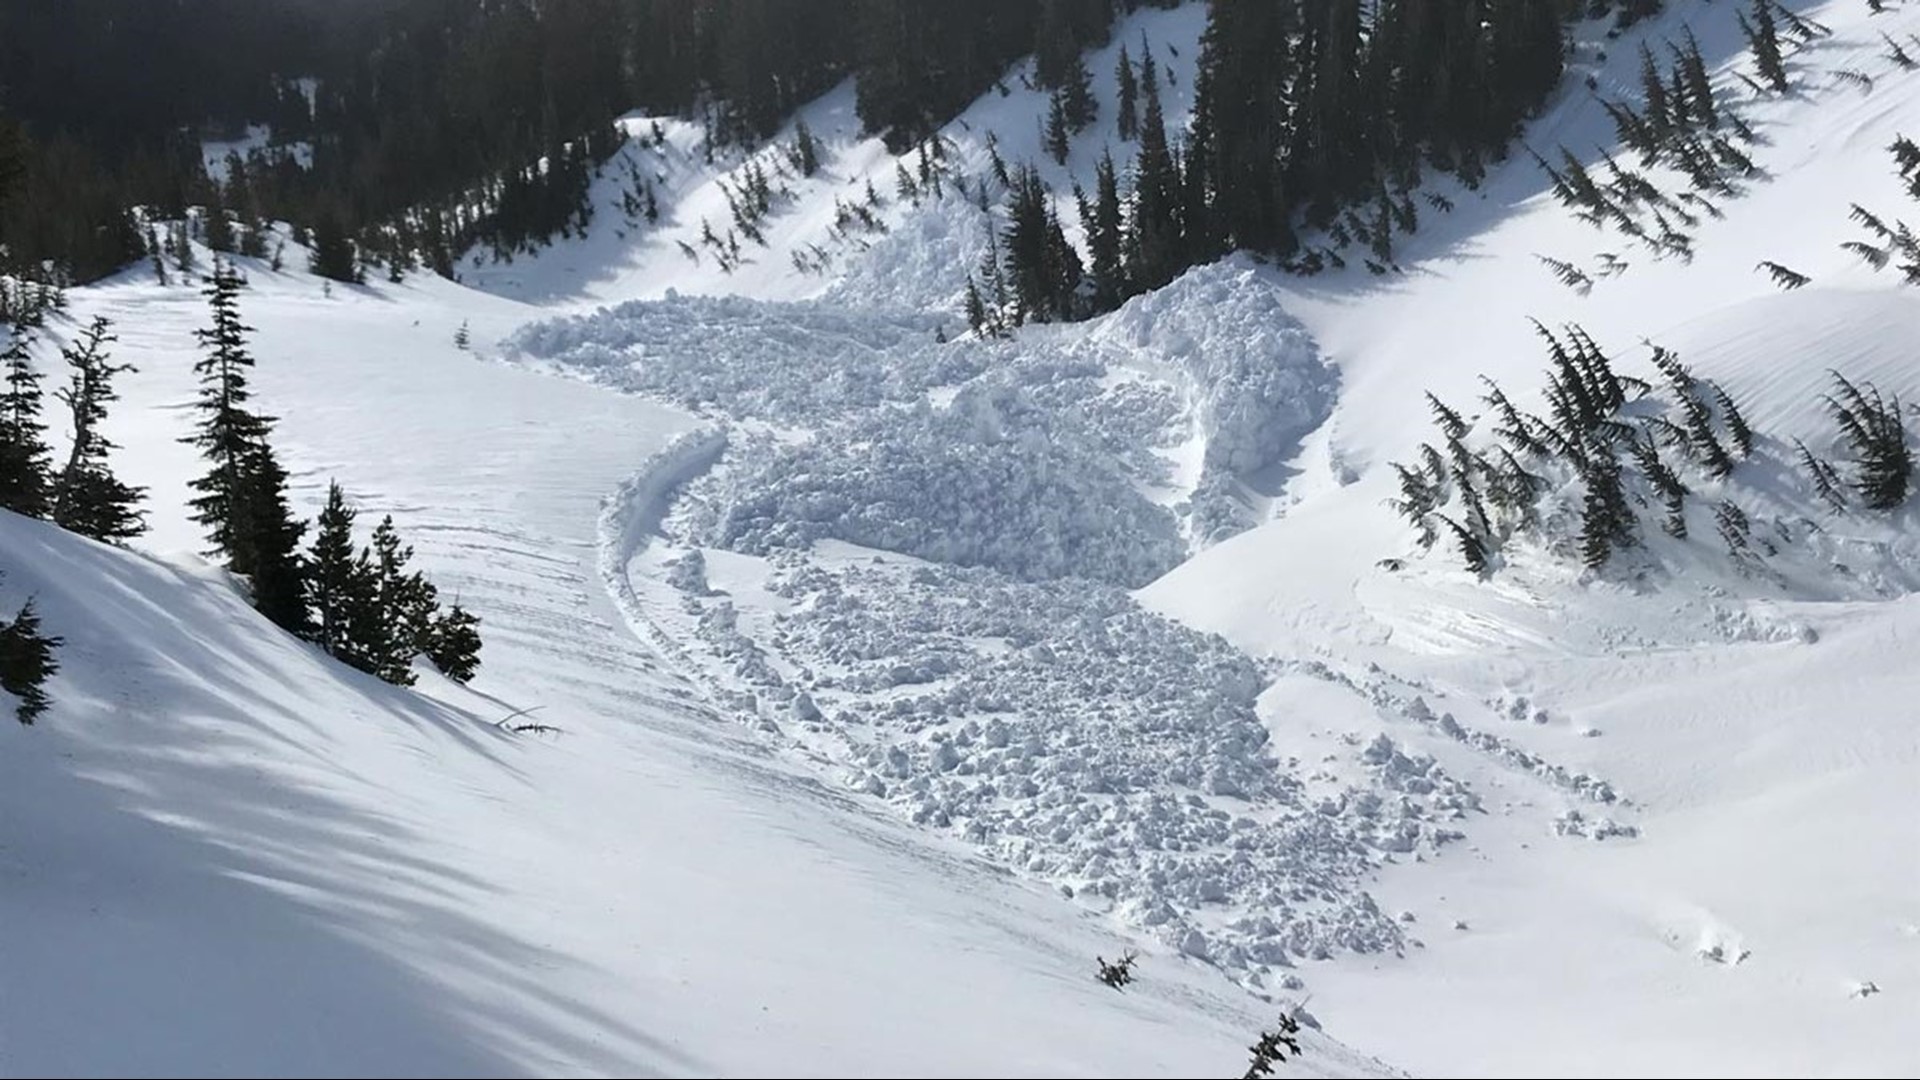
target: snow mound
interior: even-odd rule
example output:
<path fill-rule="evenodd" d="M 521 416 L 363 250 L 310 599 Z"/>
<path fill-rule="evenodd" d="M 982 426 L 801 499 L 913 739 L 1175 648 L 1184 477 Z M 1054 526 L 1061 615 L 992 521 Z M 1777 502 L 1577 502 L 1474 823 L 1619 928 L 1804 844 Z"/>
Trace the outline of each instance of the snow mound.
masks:
<path fill-rule="evenodd" d="M 1082 427 L 1057 424 L 1026 389 L 993 379 L 967 385 L 944 409 L 926 405 L 875 412 L 799 445 L 767 445 L 751 467 L 730 474 L 731 483 L 716 495 L 724 508 L 713 532 L 715 545 L 756 554 L 830 538 L 964 566 L 988 566 L 1029 581 L 1074 576 L 1142 586 L 1179 563 L 1186 553 L 1174 516 L 1135 489 Z"/>
<path fill-rule="evenodd" d="M 1140 295 L 1089 326 L 1079 348 L 1097 353 L 1110 350 L 1126 355 L 1146 355 L 1176 367 L 1194 387 L 1198 425 L 1205 440 L 1204 465 L 1210 470 L 1242 475 L 1259 472 L 1285 461 L 1329 415 L 1337 389 L 1337 372 L 1322 362 L 1314 339 L 1287 310 L 1266 269 L 1241 255 L 1189 271 L 1162 289 Z"/>

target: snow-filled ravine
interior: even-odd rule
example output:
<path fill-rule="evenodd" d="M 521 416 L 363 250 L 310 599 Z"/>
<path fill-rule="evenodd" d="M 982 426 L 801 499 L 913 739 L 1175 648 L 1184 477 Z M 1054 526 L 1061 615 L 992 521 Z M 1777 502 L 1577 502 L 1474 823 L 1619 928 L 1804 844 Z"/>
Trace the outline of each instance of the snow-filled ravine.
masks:
<path fill-rule="evenodd" d="M 1346 740 L 1314 761 L 1279 753 L 1259 697 L 1285 668 L 1146 610 L 1130 595 L 1203 548 L 1266 516 L 1276 473 L 1328 413 L 1337 387 L 1310 336 L 1285 314 L 1263 270 L 1229 259 L 1070 334 L 1031 327 L 1017 342 L 945 341 L 935 318 L 810 305 L 673 297 L 530 325 L 507 341 L 509 358 L 689 408 L 709 424 L 657 453 L 609 506 L 602 530 L 607 583 L 637 631 L 714 691 L 720 705 L 839 784 L 885 802 L 913 822 L 963 838 L 991 858 L 1255 986 L 1299 987 L 1293 963 L 1346 951 L 1401 952 L 1410 942 L 1402 921 L 1375 904 L 1367 885 L 1382 861 L 1432 858 L 1458 838 L 1479 797 L 1428 757 L 1383 738 Z"/>

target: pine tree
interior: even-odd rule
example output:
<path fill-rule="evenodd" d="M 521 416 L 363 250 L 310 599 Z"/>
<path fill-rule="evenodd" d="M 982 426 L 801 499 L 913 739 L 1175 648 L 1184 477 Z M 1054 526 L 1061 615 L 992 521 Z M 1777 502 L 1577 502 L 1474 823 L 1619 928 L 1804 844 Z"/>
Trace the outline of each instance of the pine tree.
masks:
<path fill-rule="evenodd" d="M 1739 13 L 1738 21 L 1754 55 L 1756 66 L 1761 76 L 1776 92 L 1785 93 L 1790 87 L 1790 81 L 1786 68 L 1774 10 L 1775 0 L 1752 0 L 1752 20 L 1744 13 Z"/>
<path fill-rule="evenodd" d="M 471 343 L 471 334 L 468 322 L 465 319 L 457 329 L 454 336 L 454 343 L 457 349 L 464 351 L 469 350 Z"/>
<path fill-rule="evenodd" d="M 374 671 L 373 651 L 359 635 L 373 620 L 369 616 L 375 601 L 375 585 L 367 561 L 356 558 L 352 529 L 357 512 L 346 501 L 338 482 L 330 483 L 327 502 L 316 520 L 316 532 L 307 557 L 306 599 L 311 615 L 313 640 L 330 655 L 362 671 Z"/>
<path fill-rule="evenodd" d="M 309 271 L 329 280 L 352 284 L 363 280 L 359 268 L 355 245 L 336 215 L 329 213 L 322 215 L 314 225 L 309 263 Z"/>
<path fill-rule="evenodd" d="M 1897 396 L 1885 399 L 1871 383 L 1855 384 L 1833 372 L 1836 391 L 1825 398 L 1828 409 L 1856 455 L 1853 486 L 1869 509 L 1890 510 L 1902 505 L 1911 490 L 1914 461 L 1903 424 L 1901 404 Z"/>
<path fill-rule="evenodd" d="M 369 636 L 374 674 L 395 685 L 410 686 L 416 680 L 411 668 L 413 658 L 423 651 L 436 609 L 433 587 L 418 574 L 407 570 L 414 551 L 402 543 L 390 515 L 385 516 L 373 535 L 371 551 L 374 609 L 377 614 L 377 632 Z"/>
<path fill-rule="evenodd" d="M 47 709 L 51 703 L 43 685 L 60 667 L 53 654 L 63 642 L 60 637 L 42 634 L 39 614 L 30 598 L 10 621 L 0 622 L 0 687 L 16 697 L 15 717 L 22 725 L 32 725 Z"/>
<path fill-rule="evenodd" d="M 117 542 L 137 536 L 146 529 L 139 506 L 145 490 L 125 485 L 113 473 L 107 459 L 115 446 L 101 431 L 109 403 L 119 399 L 111 384 L 113 375 L 134 370 L 132 365 L 111 363 L 105 347 L 118 339 L 109 333 L 110 320 L 98 315 L 72 345 L 61 350 L 71 369 L 69 386 L 56 394 L 70 410 L 72 426 L 71 450 L 66 466 L 55 476 L 52 521 L 72 532 L 105 542 Z"/>
<path fill-rule="evenodd" d="M 482 647 L 482 640 L 479 633 L 480 619 L 466 610 L 457 602 L 433 620 L 424 650 L 429 659 L 442 674 L 456 682 L 464 684 L 471 681 L 480 665 L 479 654 Z"/>
<path fill-rule="evenodd" d="M 1182 239 L 1179 222 L 1180 176 L 1169 148 L 1159 96 L 1154 81 L 1143 79 L 1145 106 L 1131 205 L 1128 242 L 1130 249 L 1125 274 L 1131 288 L 1142 291 L 1157 288 L 1172 280 L 1181 268 Z M 1153 71 L 1151 63 L 1143 63 L 1143 72 Z"/>
<path fill-rule="evenodd" d="M 1060 89 L 1067 124 L 1071 131 L 1078 132 L 1088 127 L 1097 116 L 1097 107 L 1092 89 L 1092 78 L 1082 57 L 1076 52 L 1069 65 L 1065 81 Z"/>
<path fill-rule="evenodd" d="M 1096 168 L 1096 191 L 1091 215 L 1085 219 L 1094 292 L 1093 302 L 1095 311 L 1111 310 L 1119 304 L 1126 291 L 1123 273 L 1124 221 L 1115 165 L 1110 154 L 1105 154 Z"/>
<path fill-rule="evenodd" d="M 964 302 L 965 316 L 972 331 L 977 335 L 984 336 L 988 325 L 988 318 L 984 303 L 973 275 L 969 273 Z"/>
<path fill-rule="evenodd" d="M 795 164 L 803 176 L 812 177 L 818 172 L 819 166 L 817 141 L 803 117 L 795 121 Z"/>
<path fill-rule="evenodd" d="M 306 526 L 292 515 L 286 495 L 287 476 L 270 445 L 271 419 L 248 410 L 247 372 L 254 364 L 246 348 L 246 336 L 252 329 L 240 321 L 237 296 L 245 283 L 230 265 L 217 261 L 206 295 L 213 315 L 212 327 L 195 332 L 206 351 L 194 367 L 202 382 L 197 406 L 202 414 L 195 434 L 183 440 L 198 447 L 210 463 L 209 472 L 189 485 L 200 494 L 190 501 L 195 520 L 208 528 L 215 552 L 226 556 L 230 570 L 250 581 L 254 606 L 283 629 L 303 634 L 307 624 L 303 563 L 298 548 Z"/>
<path fill-rule="evenodd" d="M 203 241 L 210 250 L 216 253 L 232 253 L 236 247 L 235 231 L 216 184 L 203 211 Z"/>
<path fill-rule="evenodd" d="M 1634 517 L 1625 495 L 1620 464 L 1609 447 L 1597 443 L 1590 447 L 1582 474 L 1586 489 L 1583 504 L 1581 542 L 1582 561 L 1589 569 L 1598 570 L 1608 562 L 1614 550 L 1634 544 Z"/>
<path fill-rule="evenodd" d="M 176 269 L 183 275 L 191 274 L 197 263 L 185 220 L 175 220 L 169 230 L 168 250 L 174 261 Z"/>
<path fill-rule="evenodd" d="M 299 550 L 307 525 L 293 514 L 286 494 L 287 475 L 269 444 L 264 441 L 254 447 L 246 467 L 244 495 L 247 504 L 246 517 L 252 523 L 255 566 L 251 576 L 253 606 L 267 618 L 290 633 L 305 636 L 310 628 L 305 596 L 305 561 Z"/>
<path fill-rule="evenodd" d="M 23 323 L 12 326 L 7 348 L 0 352 L 0 379 L 5 387 L 0 390 L 0 507 L 30 517 L 45 517 L 49 511 L 50 451 L 44 439 L 45 424 L 41 421 L 42 394 L 39 385 L 40 376 L 31 359 L 32 327 Z"/>
<path fill-rule="evenodd" d="M 1062 92 L 1056 90 L 1051 96 L 1044 134 L 1047 152 L 1057 164 L 1065 165 L 1070 148 L 1070 125 L 1067 109 Z"/>
<path fill-rule="evenodd" d="M 1115 76 L 1117 85 L 1116 122 L 1119 136 L 1124 140 L 1132 140 L 1138 132 L 1138 104 L 1139 86 L 1127 48 L 1123 45 L 1117 62 Z"/>
<path fill-rule="evenodd" d="M 1255 1044 L 1248 1048 L 1252 1058 L 1243 1080 L 1262 1080 L 1274 1073 L 1276 1064 L 1287 1062 L 1289 1053 L 1298 1058 L 1302 1051 L 1298 1037 L 1300 1025 L 1293 1015 L 1282 1013 L 1276 1031 L 1262 1031 Z"/>
<path fill-rule="evenodd" d="M 189 485 L 200 494 L 188 503 L 194 511 L 193 520 L 207 527 L 214 552 L 226 556 L 233 571 L 245 577 L 253 572 L 256 560 L 252 545 L 252 523 L 245 519 L 245 484 L 252 453 L 268 436 L 268 424 L 245 407 L 250 398 L 246 374 L 255 364 L 246 347 L 246 336 L 254 329 L 241 321 L 237 299 L 245 282 L 230 265 L 217 261 L 209 285 L 203 292 L 211 307 L 212 325 L 195 333 L 206 353 L 194 365 L 202 384 L 197 404 L 201 416 L 195 434 L 183 440 L 199 448 L 212 465 L 209 472 Z"/>

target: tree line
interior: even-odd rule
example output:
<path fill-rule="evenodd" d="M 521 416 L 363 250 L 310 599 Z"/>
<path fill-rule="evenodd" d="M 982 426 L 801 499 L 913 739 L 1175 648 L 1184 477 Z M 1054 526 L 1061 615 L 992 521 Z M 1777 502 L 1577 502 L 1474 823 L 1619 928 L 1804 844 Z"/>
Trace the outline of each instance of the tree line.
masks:
<path fill-rule="evenodd" d="M 1037 49 L 1048 65 L 1104 38 L 1115 15 L 1142 0 L 983 0 L 978 4 L 877 0 L 407 0 L 341 5 L 315 0 L 74 0 L 0 7 L 0 113 L 0 136 L 24 166 L 14 198 L 0 206 L 0 271 L 88 282 L 152 252 L 140 219 L 170 221 L 206 206 L 207 245 L 222 251 L 229 218 L 240 241 L 266 221 L 287 220 L 359 250 L 356 268 L 327 275 L 351 280 L 377 262 L 399 275 L 419 264 L 451 276 L 456 253 L 478 243 L 504 258 L 585 226 L 587 179 L 621 143 L 611 122 L 628 109 L 701 117 L 712 149 L 770 136 L 800 104 L 852 76 L 862 122 L 898 149 L 912 144 L 992 85 L 1013 59 Z M 236 151 L 209 176 L 201 141 L 235 138 L 265 124 L 269 141 Z"/>

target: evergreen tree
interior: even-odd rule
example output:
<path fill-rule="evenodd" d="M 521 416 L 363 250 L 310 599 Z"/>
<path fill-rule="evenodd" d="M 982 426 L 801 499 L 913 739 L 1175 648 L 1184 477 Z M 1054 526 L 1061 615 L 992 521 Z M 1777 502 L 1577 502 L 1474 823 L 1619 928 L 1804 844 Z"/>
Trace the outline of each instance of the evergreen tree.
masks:
<path fill-rule="evenodd" d="M 306 525 L 293 517 L 284 491 L 287 478 L 269 444 L 271 420 L 248 410 L 247 372 L 254 364 L 245 342 L 252 329 L 241 322 L 237 297 L 245 282 L 230 265 L 217 261 L 206 295 L 213 315 L 212 326 L 195 332 L 206 352 L 194 367 L 202 382 L 197 406 L 201 415 L 195 434 L 183 440 L 199 448 L 209 462 L 209 471 L 189 485 L 200 494 L 190 501 L 194 520 L 207 527 L 215 552 L 226 556 L 230 570 L 251 581 L 254 606 L 283 629 L 303 633 L 306 623 L 302 562 L 298 548 Z"/>
<path fill-rule="evenodd" d="M 1180 177 L 1169 148 L 1158 91 L 1152 81 L 1143 81 L 1145 108 L 1129 216 L 1128 257 L 1125 274 L 1131 288 L 1139 292 L 1157 288 L 1172 280 L 1181 268 L 1182 237 L 1179 223 Z M 1143 63 L 1143 71 L 1152 71 L 1150 63 Z"/>
<path fill-rule="evenodd" d="M 1058 164 L 1065 165 L 1069 151 L 1071 130 L 1063 95 L 1060 91 L 1055 91 L 1051 97 L 1044 135 L 1044 141 L 1048 154 Z"/>
<path fill-rule="evenodd" d="M 1138 130 L 1138 104 L 1139 86 L 1127 48 L 1123 45 L 1117 62 L 1115 75 L 1117 87 L 1116 122 L 1119 136 L 1124 140 L 1131 140 L 1136 137 Z"/>
<path fill-rule="evenodd" d="M 16 697 L 15 717 L 22 725 L 32 725 L 51 704 L 43 685 L 60 668 L 53 654 L 63 642 L 61 638 L 44 634 L 41 630 L 40 616 L 30 598 L 10 621 L 0 622 L 0 687 Z"/>
<path fill-rule="evenodd" d="M 1828 410 L 1856 455 L 1853 485 L 1869 509 L 1890 510 L 1902 505 L 1911 490 L 1914 462 L 1903 421 L 1901 404 L 1897 396 L 1885 399 L 1872 384 L 1855 384 L 1834 372 L 1835 392 L 1825 398 Z"/>
<path fill-rule="evenodd" d="M 50 452 L 43 436 L 46 427 L 41 420 L 42 397 L 39 385 L 40 376 L 31 358 L 32 327 L 23 323 L 12 325 L 7 348 L 0 352 L 0 483 L 0 507 L 30 517 L 45 517 L 49 511 Z"/>
<path fill-rule="evenodd" d="M 200 494 L 190 501 L 194 520 L 207 527 L 214 551 L 227 557 L 233 570 L 244 577 L 253 573 L 257 559 L 252 544 L 252 523 L 245 518 L 247 471 L 254 449 L 266 440 L 269 425 L 246 407 L 251 397 L 247 375 L 254 362 L 246 347 L 246 336 L 254 329 L 241 321 L 237 299 L 245 282 L 231 266 L 217 261 L 208 287 L 203 291 L 212 311 L 212 325 L 195 333 L 205 352 L 194 367 L 202 383 L 197 405 L 201 416 L 195 434 L 184 440 L 199 448 L 212 465 L 209 472 L 189 485 Z"/>
<path fill-rule="evenodd" d="M 209 199 L 203 210 L 203 241 L 209 249 L 216 253 L 232 253 L 236 247 L 235 232 L 217 184 L 212 186 Z"/>
<path fill-rule="evenodd" d="M 1633 545 L 1635 518 L 1626 499 L 1620 463 L 1608 446 L 1597 443 L 1590 447 L 1582 474 L 1586 489 L 1582 512 L 1581 557 L 1587 568 L 1597 570 L 1604 566 L 1616 549 Z"/>
<path fill-rule="evenodd" d="M 1067 320 L 1077 314 L 1075 299 L 1083 272 L 1078 256 L 1067 242 L 1052 206 L 1051 196 L 1036 170 L 1030 167 L 1018 173 L 1010 200 L 1009 223 L 1003 238 L 1005 270 L 1016 305 L 1016 322 Z"/>
<path fill-rule="evenodd" d="M 374 645 L 358 635 L 375 622 L 371 612 L 375 602 L 375 586 L 368 562 L 356 558 L 352 529 L 357 513 L 346 501 L 338 482 L 330 483 L 327 502 L 316 520 L 316 531 L 307 559 L 306 601 L 311 614 L 313 640 L 330 655 L 362 671 L 374 671 Z"/>
<path fill-rule="evenodd" d="M 109 333 L 110 320 L 98 315 L 72 345 L 61 350 L 71 369 L 69 386 L 56 395 L 70 410 L 72 429 L 71 451 L 66 465 L 55 478 L 52 521 L 69 531 L 105 542 L 117 542 L 137 536 L 146 529 L 139 506 L 145 490 L 125 485 L 113 473 L 107 459 L 115 446 L 101 431 L 109 403 L 119 399 L 111 384 L 113 375 L 133 370 L 132 365 L 111 363 L 105 347 L 118 339 Z"/>
<path fill-rule="evenodd" d="M 1103 156 L 1096 168 L 1096 191 L 1091 215 L 1085 217 L 1093 285 L 1093 303 L 1095 311 L 1107 311 L 1117 306 L 1127 291 L 1123 271 L 1124 220 L 1115 166 L 1110 153 Z"/>
<path fill-rule="evenodd" d="M 973 275 L 969 273 L 964 302 L 965 316 L 971 329 L 975 334 L 984 336 L 988 325 L 988 318 L 984 303 Z"/>
<path fill-rule="evenodd" d="M 402 544 L 390 515 L 385 516 L 373 534 L 370 561 L 373 585 L 375 624 L 366 638 L 373 662 L 372 673 L 395 685 L 410 686 L 416 680 L 411 668 L 413 658 L 424 650 L 436 609 L 433 587 L 418 574 L 407 570 L 413 554 L 412 547 Z"/>
<path fill-rule="evenodd" d="M 819 171 L 819 165 L 817 141 L 804 118 L 798 118 L 795 125 L 795 163 L 803 176 L 812 177 Z"/>
<path fill-rule="evenodd" d="M 1076 52 L 1069 64 L 1066 80 L 1059 91 L 1064 108 L 1066 122 L 1071 131 L 1078 132 L 1089 126 L 1097 116 L 1097 107 L 1092 89 L 1092 77 L 1086 66 L 1083 58 Z"/>
<path fill-rule="evenodd" d="M 320 217 L 313 228 L 309 267 L 310 272 L 333 281 L 352 284 L 362 280 L 354 243 L 345 230 L 337 216 L 330 213 Z"/>
<path fill-rule="evenodd" d="M 483 644 L 479 632 L 480 620 L 456 602 L 433 620 L 424 650 L 429 659 L 441 673 L 456 682 L 464 684 L 471 681 L 480 665 L 479 654 Z"/>
<path fill-rule="evenodd" d="M 307 525 L 293 514 L 286 494 L 287 475 L 269 444 L 263 440 L 252 448 L 245 466 L 243 494 L 246 520 L 251 524 L 254 567 L 251 577 L 253 607 L 287 632 L 306 637 L 310 629 L 305 596 L 306 563 L 299 550 Z"/>
<path fill-rule="evenodd" d="M 1752 0 L 1750 21 L 1746 13 L 1739 13 L 1739 24 L 1754 55 L 1756 66 L 1763 80 L 1777 92 L 1784 93 L 1790 88 L 1790 80 L 1787 72 L 1774 9 L 1775 0 Z"/>
<path fill-rule="evenodd" d="M 183 219 L 174 221 L 169 228 L 168 250 L 179 273 L 186 275 L 191 273 L 198 264 L 186 223 Z"/>

